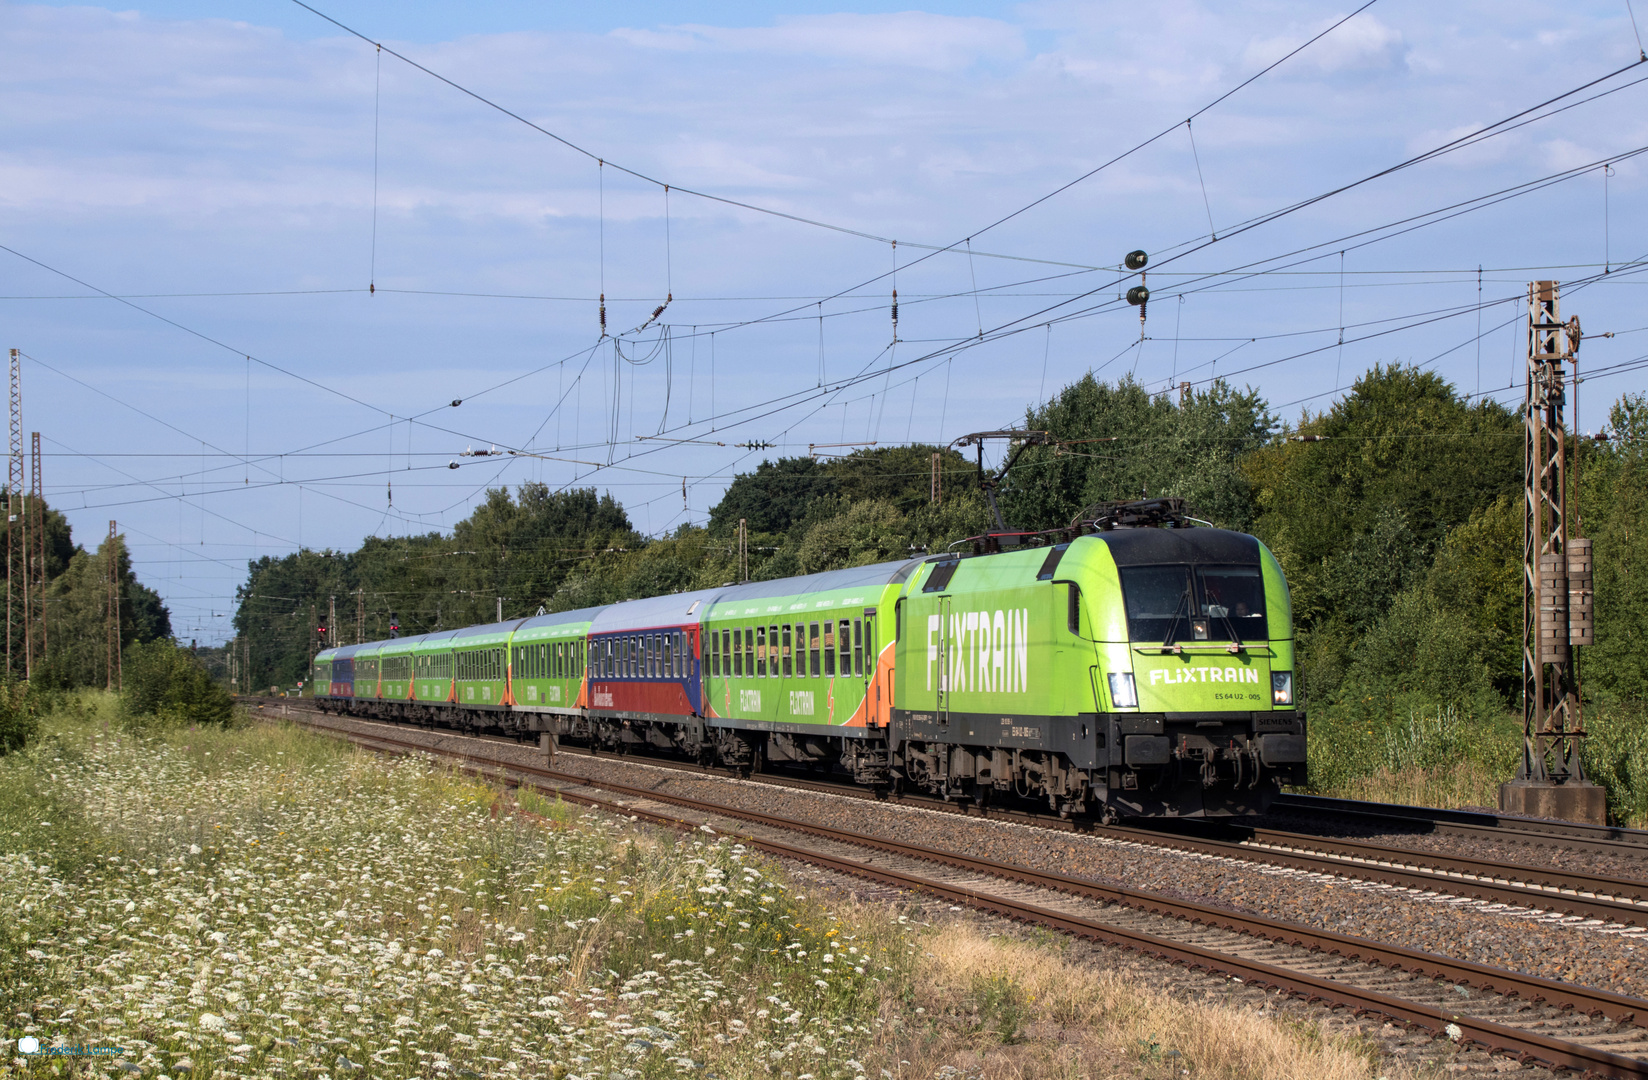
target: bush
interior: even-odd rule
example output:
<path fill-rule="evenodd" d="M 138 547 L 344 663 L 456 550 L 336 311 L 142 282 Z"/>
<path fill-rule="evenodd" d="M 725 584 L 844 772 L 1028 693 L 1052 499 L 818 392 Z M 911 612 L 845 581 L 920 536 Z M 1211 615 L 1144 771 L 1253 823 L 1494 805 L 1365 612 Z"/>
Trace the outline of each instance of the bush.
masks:
<path fill-rule="evenodd" d="M 1585 720 L 1588 737 L 1582 742 L 1582 758 L 1587 780 L 1607 787 L 1609 816 L 1619 824 L 1640 827 L 1648 823 L 1648 709 L 1642 702 L 1622 701 L 1608 703 L 1593 710 L 1588 708 Z"/>
<path fill-rule="evenodd" d="M 190 726 L 227 724 L 232 714 L 232 699 L 226 689 L 212 681 L 202 665 L 170 639 L 160 639 L 144 644 L 134 645 L 125 652 L 122 692 L 122 707 L 127 720 L 135 725 Z"/>
<path fill-rule="evenodd" d="M 20 750 L 38 733 L 39 719 L 34 700 L 29 697 L 29 684 L 15 681 L 8 675 L 0 683 L 0 755 Z"/>

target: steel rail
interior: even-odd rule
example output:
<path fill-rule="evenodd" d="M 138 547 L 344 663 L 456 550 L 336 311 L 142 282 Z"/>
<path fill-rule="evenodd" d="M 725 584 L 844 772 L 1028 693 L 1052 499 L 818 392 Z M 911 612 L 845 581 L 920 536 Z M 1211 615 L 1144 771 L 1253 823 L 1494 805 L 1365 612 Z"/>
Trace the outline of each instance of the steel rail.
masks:
<path fill-rule="evenodd" d="M 1302 813 L 1333 815 L 1361 821 L 1381 821 L 1423 827 L 1429 832 L 1486 837 L 1507 841 L 1648 858 L 1648 830 L 1502 815 L 1493 813 L 1368 802 L 1283 792 L 1273 801 L 1272 809 Z"/>
<path fill-rule="evenodd" d="M 1255 842 L 1240 842 L 1166 833 L 1158 830 L 1123 826 L 1097 826 L 1093 834 L 1157 846 L 1436 892 L 1630 925 L 1648 926 L 1648 882 L 1586 875 L 1544 867 L 1499 862 L 1351 841 L 1328 840 L 1308 835 L 1254 829 Z"/>
<path fill-rule="evenodd" d="M 565 786 L 598 789 L 639 801 L 663 803 L 924 861 L 1231 931 L 1253 937 L 1429 977 L 1648 1028 L 1648 1001 L 1294 924 L 1238 914 L 1219 908 L 852 832 L 755 811 L 747 811 L 537 767 L 502 762 L 455 750 L 439 750 L 393 737 L 311 725 L 358 743 L 378 742 L 406 752 L 466 759 L 481 776 L 540 777 L 550 785 L 532 784 L 568 800 L 673 827 L 696 827 L 695 823 L 632 805 L 567 790 Z M 1556 1066 L 1612 1077 L 1648 1077 L 1647 1060 L 1459 1014 L 1339 982 L 1010 899 L 755 836 L 742 835 L 737 838 L 772 854 L 905 888 L 938 895 L 966 905 L 1280 989 L 1309 999 L 1374 1012 L 1436 1032 L 1454 1024 L 1464 1039 Z"/>

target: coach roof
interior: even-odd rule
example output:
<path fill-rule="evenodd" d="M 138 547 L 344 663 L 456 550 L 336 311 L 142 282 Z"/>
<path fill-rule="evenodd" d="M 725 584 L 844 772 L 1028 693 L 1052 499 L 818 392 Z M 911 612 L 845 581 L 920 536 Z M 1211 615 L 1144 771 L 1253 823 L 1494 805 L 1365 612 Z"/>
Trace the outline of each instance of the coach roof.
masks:
<path fill-rule="evenodd" d="M 715 603 L 738 603 L 752 600 L 835 593 L 859 589 L 879 589 L 888 585 L 903 583 L 924 559 L 918 558 L 823 572 L 804 576 L 749 583 L 725 588 L 715 598 Z"/>
<path fill-rule="evenodd" d="M 726 591 L 717 589 L 678 593 L 645 599 L 622 602 L 602 609 L 592 622 L 590 634 L 618 633 L 664 627 L 675 627 L 697 624 L 707 607 Z"/>

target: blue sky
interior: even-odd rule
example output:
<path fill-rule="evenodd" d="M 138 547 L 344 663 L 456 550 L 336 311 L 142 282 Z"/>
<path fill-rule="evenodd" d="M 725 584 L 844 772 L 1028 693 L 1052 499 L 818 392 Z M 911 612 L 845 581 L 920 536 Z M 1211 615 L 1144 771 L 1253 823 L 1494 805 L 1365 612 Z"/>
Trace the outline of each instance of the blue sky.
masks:
<path fill-rule="evenodd" d="M 138 7 L 0 4 L 0 131 L 0 326 L 25 357 L 26 429 L 43 432 L 47 493 L 89 544 L 116 518 L 183 636 L 218 641 L 248 557 L 451 527 L 488 485 L 535 479 L 609 489 L 652 534 L 703 518 L 734 472 L 814 444 L 945 440 L 1018 421 L 1027 404 L 1091 370 L 1161 389 L 1221 376 L 1262 389 L 1286 420 L 1324 406 L 1371 362 L 1433 366 L 1466 391 L 1519 399 L 1521 294 L 1532 277 L 1576 281 L 1648 254 L 1639 162 L 1600 163 L 1648 146 L 1648 64 L 1598 84 L 1573 108 L 1264 220 L 1628 65 L 1640 55 L 1625 3 L 1377 3 L 1207 112 L 1197 111 L 1352 10 L 1309 2 L 872 5 L 315 3 L 337 20 L 589 152 L 585 155 L 290 4 L 177 2 Z M 1627 271 L 1573 293 L 1565 309 L 1616 338 L 1588 341 L 1579 426 L 1594 428 L 1617 395 L 1644 389 L 1642 371 L 1600 372 L 1641 355 L 1643 280 Z M 1135 247 L 1152 252 L 1148 322 L 1115 298 L 1133 279 L 1115 267 Z M 1557 181 L 1489 206 L 1466 202 L 1550 177 Z M 462 457 L 493 445 L 543 457 Z"/>

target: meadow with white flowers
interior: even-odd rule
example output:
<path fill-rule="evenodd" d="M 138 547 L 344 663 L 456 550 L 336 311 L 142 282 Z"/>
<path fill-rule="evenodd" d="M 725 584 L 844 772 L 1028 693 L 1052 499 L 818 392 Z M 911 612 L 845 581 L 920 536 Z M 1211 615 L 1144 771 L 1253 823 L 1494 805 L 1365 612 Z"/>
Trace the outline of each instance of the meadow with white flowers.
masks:
<path fill-rule="evenodd" d="M 133 1068 L 161 1076 L 408 1076 L 547 1075 L 575 1080 L 685 1075 L 856 1076 L 878 1019 L 877 981 L 908 965 L 910 946 L 895 935 L 867 936 L 800 896 L 740 846 L 703 833 L 681 840 L 558 804 L 541 806 L 548 820 L 503 811 L 499 790 L 418 759 L 383 760 L 286 728 L 135 735 L 94 722 L 55 725 L 29 752 L 1 759 L 0 926 L 5 934 L 0 989 L 8 1036 L 33 1035 L 46 1045 L 118 1048 L 118 1058 L 16 1058 L 13 1068 Z"/>
<path fill-rule="evenodd" d="M 40 739 L 0 763 L 0 1077 L 119 1076 L 145 1080 L 546 1077 L 562 1080 L 648 1080 L 655 1077 L 912 1080 L 929 1077 L 1266 1076 L 1353 1080 L 1375 1075 L 1368 1050 L 1236 1008 L 1181 1003 L 1125 977 L 1065 960 L 1063 940 L 1007 941 L 962 921 L 932 928 L 902 912 L 807 896 L 781 869 L 715 833 L 673 834 L 484 782 L 420 758 L 384 759 L 287 726 L 241 722 L 226 729 L 128 730 L 113 700 L 91 694 L 47 719 Z M 18 1053 L 31 1037 L 43 1052 Z"/>

